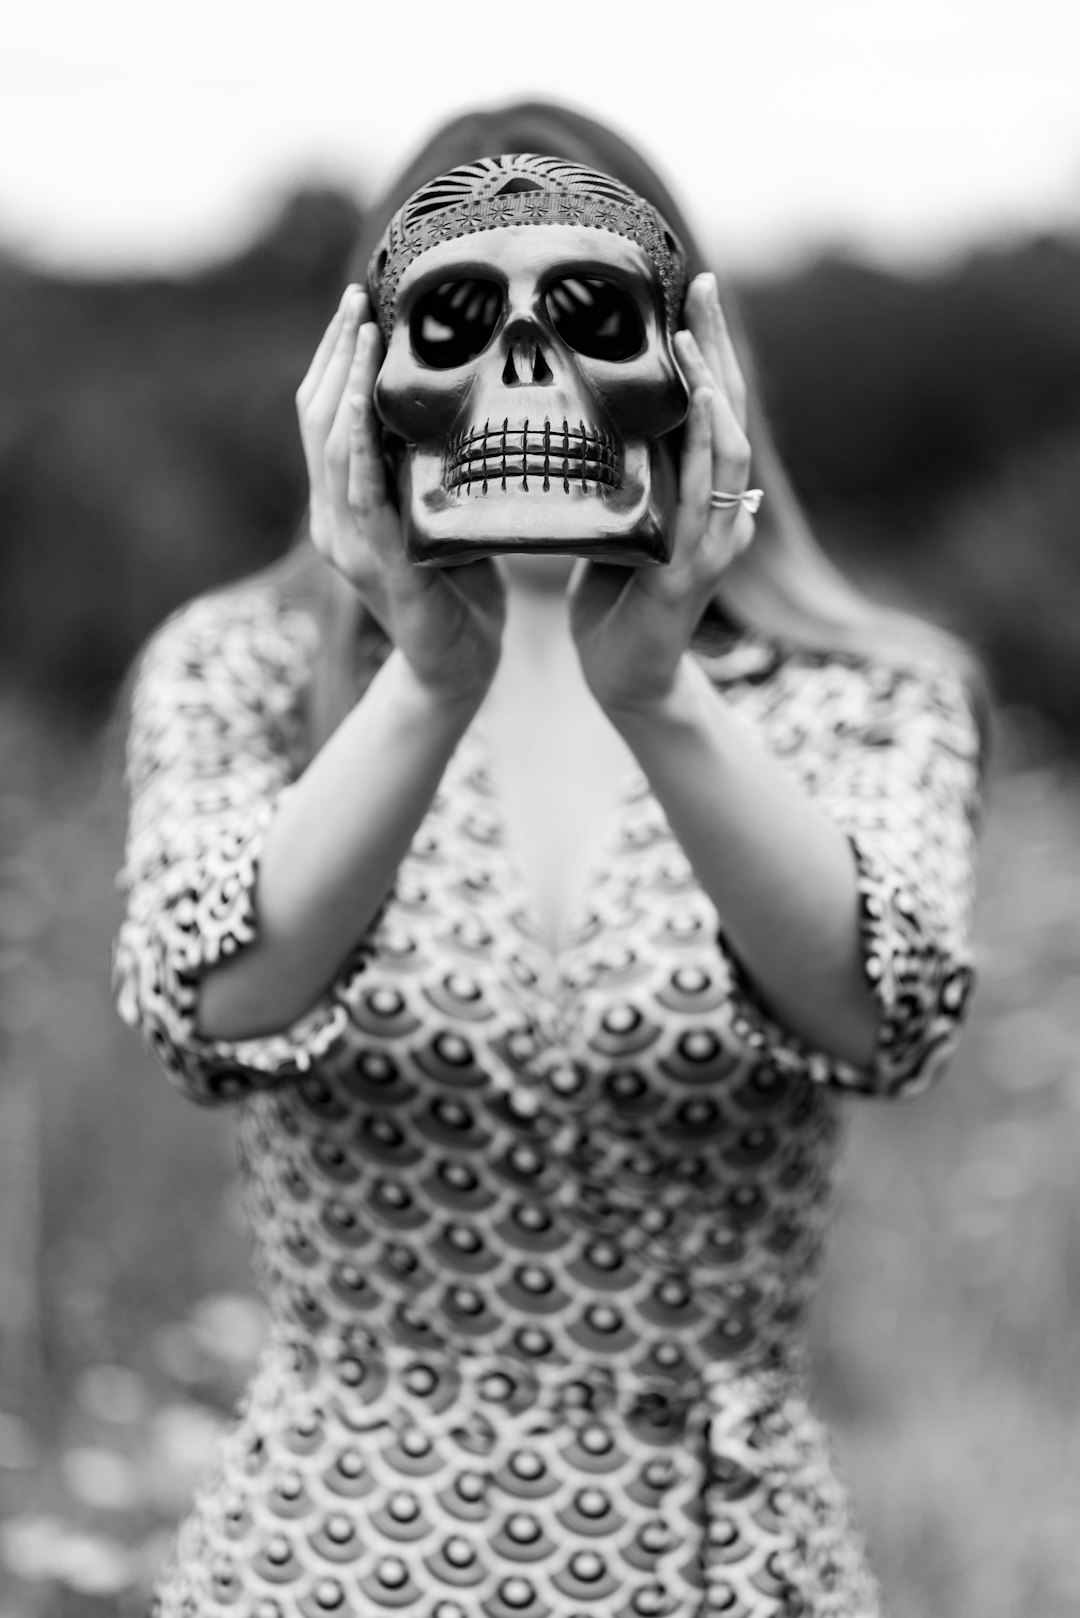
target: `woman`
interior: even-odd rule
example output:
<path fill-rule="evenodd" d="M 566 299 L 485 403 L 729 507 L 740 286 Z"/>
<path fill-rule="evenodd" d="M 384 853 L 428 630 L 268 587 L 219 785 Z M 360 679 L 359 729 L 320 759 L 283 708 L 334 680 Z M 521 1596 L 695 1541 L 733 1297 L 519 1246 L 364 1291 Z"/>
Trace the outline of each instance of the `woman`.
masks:
<path fill-rule="evenodd" d="M 967 940 L 981 748 L 967 665 L 945 638 L 869 607 L 826 563 L 809 536 L 746 384 L 715 288 L 671 199 L 643 161 L 601 126 L 556 108 L 528 105 L 459 120 L 438 134 L 389 193 L 357 255 L 364 267 L 388 219 L 422 182 L 499 152 L 546 152 L 611 173 L 657 208 L 687 248 L 690 281 L 674 351 L 690 392 L 668 565 L 628 570 L 557 557 L 491 557 L 447 570 L 407 563 L 371 398 L 384 350 L 368 291 L 351 282 L 297 396 L 310 488 L 310 538 L 282 568 L 192 604 L 158 632 L 142 658 L 133 703 L 127 917 L 116 953 L 120 1006 L 196 1100 L 238 1102 L 242 1171 L 272 1331 L 237 1424 L 182 1531 L 156 1600 L 161 1614 L 417 1614 L 429 1618 L 574 1618 L 587 1614 L 876 1615 L 878 1599 L 822 1429 L 806 1404 L 802 1332 L 826 1230 L 846 1092 L 899 1096 L 929 1083 L 951 1048 L 971 985 Z M 750 456 L 765 497 L 756 531 L 747 490 Z"/>

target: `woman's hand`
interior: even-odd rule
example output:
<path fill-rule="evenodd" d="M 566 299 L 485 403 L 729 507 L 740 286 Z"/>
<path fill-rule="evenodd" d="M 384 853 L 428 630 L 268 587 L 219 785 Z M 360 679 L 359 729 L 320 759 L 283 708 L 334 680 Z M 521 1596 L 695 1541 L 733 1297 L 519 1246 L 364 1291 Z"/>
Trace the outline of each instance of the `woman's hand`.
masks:
<path fill-rule="evenodd" d="M 297 409 L 310 486 L 310 533 L 316 548 L 354 589 L 403 655 L 423 688 L 440 699 L 478 701 L 486 691 L 498 662 L 505 607 L 502 583 L 490 559 L 448 570 L 416 567 L 405 556 L 399 514 L 389 493 L 372 393 L 384 350 L 365 291 L 350 285 L 297 393 Z"/>
<path fill-rule="evenodd" d="M 665 567 L 628 569 L 593 563 L 580 564 L 570 590 L 571 625 L 587 682 L 602 707 L 611 712 L 650 709 L 670 694 L 683 653 L 726 568 L 751 540 L 755 522 L 744 506 L 718 511 L 709 505 L 713 489 L 739 494 L 746 490 L 751 450 L 745 433 L 746 389 L 719 302 L 715 277 L 707 273 L 694 278 L 686 298 L 687 329 L 676 334 L 675 350 L 692 394 L 685 434 L 671 559 Z"/>

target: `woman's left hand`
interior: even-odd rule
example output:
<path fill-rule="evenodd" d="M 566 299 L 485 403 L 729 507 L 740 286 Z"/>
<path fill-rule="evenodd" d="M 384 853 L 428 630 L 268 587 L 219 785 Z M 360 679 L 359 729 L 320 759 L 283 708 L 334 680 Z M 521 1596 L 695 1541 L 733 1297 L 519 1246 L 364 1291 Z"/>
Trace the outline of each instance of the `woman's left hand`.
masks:
<path fill-rule="evenodd" d="M 686 329 L 677 333 L 673 345 L 692 394 L 679 473 L 679 495 L 670 561 L 664 566 L 631 569 L 589 562 L 577 566 L 570 588 L 570 622 L 586 681 L 600 704 L 608 712 L 647 710 L 662 702 L 672 689 L 681 657 L 726 568 L 752 539 L 755 521 L 743 504 L 721 511 L 709 505 L 712 490 L 743 494 L 750 470 L 750 448 L 746 435 L 746 388 L 719 302 L 715 276 L 705 272 L 692 281 L 685 303 Z"/>

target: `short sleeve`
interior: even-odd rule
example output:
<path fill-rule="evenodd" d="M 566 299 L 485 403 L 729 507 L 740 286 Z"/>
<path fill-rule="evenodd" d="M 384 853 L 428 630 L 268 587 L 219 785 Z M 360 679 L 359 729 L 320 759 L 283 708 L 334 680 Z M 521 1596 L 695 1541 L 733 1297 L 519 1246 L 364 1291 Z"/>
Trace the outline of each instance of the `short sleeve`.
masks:
<path fill-rule="evenodd" d="M 944 1070 L 954 1050 L 973 987 L 974 971 L 970 937 L 974 897 L 974 865 L 981 810 L 982 748 L 972 699 L 963 675 L 952 669 L 850 665 L 806 672 L 807 712 L 795 729 L 800 739 L 800 769 L 809 790 L 846 834 L 855 860 L 863 968 L 879 1012 L 879 1035 L 872 1063 L 863 1068 L 817 1051 L 772 1018 L 737 962 L 733 964 L 736 1004 L 734 1025 L 739 1037 L 778 1065 L 845 1089 L 881 1096 L 906 1096 L 928 1087 Z"/>
<path fill-rule="evenodd" d="M 310 659 L 311 624 L 301 613 L 284 613 L 269 592 L 248 588 L 199 599 L 167 622 L 150 641 L 135 671 L 127 752 L 130 816 L 124 864 L 119 881 L 127 906 L 114 951 L 114 988 L 122 1020 L 139 1030 L 172 1079 L 193 1099 L 208 1103 L 227 1101 L 305 1071 L 338 1040 L 346 1013 L 331 993 L 281 1034 L 237 1041 L 206 1039 L 196 1031 L 195 1012 L 199 979 L 206 969 L 250 944 L 257 932 L 255 888 L 262 843 L 280 799 L 299 769 L 303 743 L 302 707 Z"/>

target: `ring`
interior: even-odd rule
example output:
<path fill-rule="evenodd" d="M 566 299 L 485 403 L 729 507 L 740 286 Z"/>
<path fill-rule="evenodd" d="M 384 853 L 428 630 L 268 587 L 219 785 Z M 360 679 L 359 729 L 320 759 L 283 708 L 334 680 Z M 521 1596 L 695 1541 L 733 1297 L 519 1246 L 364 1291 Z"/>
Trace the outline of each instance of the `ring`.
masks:
<path fill-rule="evenodd" d="M 760 489 L 749 489 L 740 494 L 730 493 L 719 490 L 712 490 L 710 496 L 710 506 L 714 509 L 725 510 L 743 506 L 751 515 L 756 514 L 762 502 L 764 491 Z"/>

